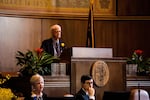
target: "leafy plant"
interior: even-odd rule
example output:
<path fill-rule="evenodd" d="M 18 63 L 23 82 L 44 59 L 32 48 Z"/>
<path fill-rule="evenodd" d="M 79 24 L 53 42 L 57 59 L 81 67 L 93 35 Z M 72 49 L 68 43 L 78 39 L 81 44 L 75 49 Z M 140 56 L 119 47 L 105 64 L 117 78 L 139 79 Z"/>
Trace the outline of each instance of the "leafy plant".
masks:
<path fill-rule="evenodd" d="M 128 58 L 127 60 L 127 64 L 137 64 L 138 70 L 138 72 L 149 71 L 150 67 L 150 58 L 145 58 L 143 54 L 143 51 L 138 49 L 139 50 L 134 50 L 133 54 L 132 54 L 131 58 Z"/>
<path fill-rule="evenodd" d="M 19 70 L 22 75 L 25 76 L 30 76 L 34 74 L 38 73 L 42 75 L 45 75 L 50 74 L 51 70 L 50 65 L 51 67 L 51 63 L 55 60 L 58 60 L 58 58 L 56 58 L 43 50 L 43 49 L 38 48 L 33 51 L 29 50 L 28 51 L 24 53 L 20 51 L 17 51 L 16 57 L 17 61 L 17 65 L 21 66 L 21 69 Z"/>

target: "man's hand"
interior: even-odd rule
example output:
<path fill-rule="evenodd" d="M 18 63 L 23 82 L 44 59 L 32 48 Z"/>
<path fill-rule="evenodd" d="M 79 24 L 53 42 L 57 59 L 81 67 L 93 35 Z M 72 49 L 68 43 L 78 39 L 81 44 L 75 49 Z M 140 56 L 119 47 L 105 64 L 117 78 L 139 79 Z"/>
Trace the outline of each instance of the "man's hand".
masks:
<path fill-rule="evenodd" d="M 95 89 L 92 87 L 90 87 L 88 91 L 89 96 L 94 96 L 95 94 Z"/>

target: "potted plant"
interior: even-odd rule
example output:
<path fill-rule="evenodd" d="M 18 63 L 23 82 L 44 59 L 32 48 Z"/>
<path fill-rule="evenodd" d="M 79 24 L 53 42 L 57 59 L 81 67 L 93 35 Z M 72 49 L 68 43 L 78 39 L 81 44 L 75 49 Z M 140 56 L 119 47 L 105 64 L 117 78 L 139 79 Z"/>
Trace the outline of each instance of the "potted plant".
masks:
<path fill-rule="evenodd" d="M 150 66 L 150 58 L 145 58 L 143 54 L 143 51 L 138 49 L 139 50 L 134 50 L 134 51 L 131 57 L 127 59 L 127 64 L 136 64 L 137 66 L 137 75 L 148 75 L 149 74 Z"/>
<path fill-rule="evenodd" d="M 51 69 L 50 67 L 52 62 L 55 60 L 57 60 L 59 59 L 55 57 L 46 52 L 42 49 L 40 48 L 35 49 L 34 51 L 28 50 L 28 51 L 24 53 L 20 51 L 17 51 L 16 57 L 17 61 L 17 65 L 21 66 L 20 70 L 18 71 L 20 72 L 22 76 L 30 76 L 36 73 L 38 73 L 42 75 L 50 75 Z"/>

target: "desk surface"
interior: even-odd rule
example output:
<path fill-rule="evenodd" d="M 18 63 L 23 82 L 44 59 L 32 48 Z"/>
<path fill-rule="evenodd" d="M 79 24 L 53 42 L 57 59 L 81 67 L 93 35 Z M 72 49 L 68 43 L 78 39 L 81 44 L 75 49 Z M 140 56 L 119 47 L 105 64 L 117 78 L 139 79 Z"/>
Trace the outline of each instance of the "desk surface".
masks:
<path fill-rule="evenodd" d="M 134 88 L 142 88 L 140 87 L 145 88 L 150 88 L 150 76 L 127 76 L 126 80 L 126 84 L 127 88 L 131 87 L 130 88 L 136 87 Z"/>
<path fill-rule="evenodd" d="M 125 80 L 130 81 L 150 81 L 150 76 L 127 76 L 127 79 Z"/>

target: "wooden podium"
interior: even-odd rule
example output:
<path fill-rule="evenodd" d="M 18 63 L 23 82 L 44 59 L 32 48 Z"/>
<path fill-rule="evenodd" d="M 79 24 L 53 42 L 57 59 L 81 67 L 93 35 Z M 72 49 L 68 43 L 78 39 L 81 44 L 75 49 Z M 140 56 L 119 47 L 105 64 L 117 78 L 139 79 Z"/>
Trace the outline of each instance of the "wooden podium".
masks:
<path fill-rule="evenodd" d="M 95 62 L 101 60 L 99 61 L 103 61 L 108 65 L 109 73 L 109 79 L 107 83 L 103 86 L 99 87 L 95 85 L 94 86 L 95 90 L 96 88 L 96 100 L 102 100 L 104 91 L 125 91 L 126 89 L 126 79 L 125 81 L 126 75 L 125 66 L 126 60 L 122 58 L 114 57 L 112 57 L 112 49 L 110 48 L 86 48 L 74 47 L 76 48 L 72 48 L 72 54 L 73 54 L 71 58 L 71 94 L 73 94 L 77 93 L 80 88 L 81 88 L 81 84 L 80 79 L 83 74 L 91 74 L 91 68 Z M 85 54 L 80 54 L 80 53 L 84 53 Z M 89 49 L 91 50 L 88 50 Z M 94 55 L 96 56 L 93 56 Z"/>

